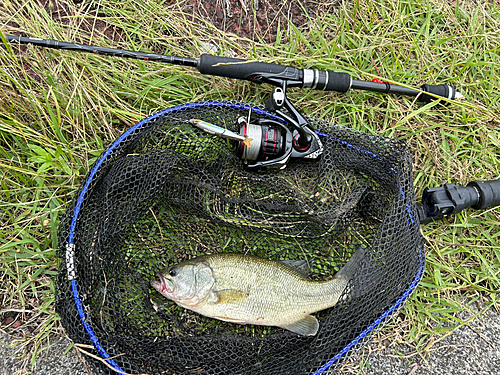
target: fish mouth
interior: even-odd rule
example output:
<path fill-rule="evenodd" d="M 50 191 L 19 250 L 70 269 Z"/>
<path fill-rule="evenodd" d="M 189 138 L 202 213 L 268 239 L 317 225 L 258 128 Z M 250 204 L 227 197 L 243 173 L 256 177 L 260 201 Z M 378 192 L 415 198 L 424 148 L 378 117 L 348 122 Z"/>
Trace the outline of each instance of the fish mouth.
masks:
<path fill-rule="evenodd" d="M 174 290 L 174 284 L 171 280 L 166 278 L 160 273 L 158 275 L 160 279 L 159 292 L 162 293 L 172 293 Z"/>

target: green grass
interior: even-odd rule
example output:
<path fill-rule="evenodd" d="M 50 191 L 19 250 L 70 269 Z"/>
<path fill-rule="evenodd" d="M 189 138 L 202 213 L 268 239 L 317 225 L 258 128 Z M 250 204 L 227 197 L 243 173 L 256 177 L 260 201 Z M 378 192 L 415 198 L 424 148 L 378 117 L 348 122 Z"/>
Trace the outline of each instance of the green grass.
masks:
<path fill-rule="evenodd" d="M 419 196 L 425 187 L 450 182 L 463 185 L 474 179 L 485 180 L 500 178 L 500 92 L 498 88 L 500 73 L 500 8 L 492 2 L 417 0 L 373 0 L 346 2 L 321 18 L 311 20 L 307 32 L 292 27 L 288 35 L 284 27 L 273 45 L 234 38 L 201 21 L 197 24 L 168 2 L 155 0 L 104 0 L 93 6 L 62 1 L 45 9 L 37 2 L 4 0 L 0 12 L 0 31 L 11 34 L 25 33 L 31 36 L 191 57 L 200 56 L 205 42 L 217 45 L 221 54 L 230 51 L 239 57 L 296 66 L 346 71 L 359 79 L 381 78 L 402 84 L 418 86 L 424 83 L 453 85 L 467 97 L 463 100 L 444 106 L 432 104 L 424 106 L 411 99 L 364 92 L 350 92 L 344 95 L 290 89 L 289 97 L 304 113 L 374 134 L 405 139 L 410 144 L 414 160 L 414 183 Z M 22 310 L 21 320 L 28 322 L 16 331 L 30 362 L 48 344 L 47 335 L 62 329 L 54 312 L 54 277 L 57 271 L 57 228 L 60 217 L 92 163 L 105 146 L 138 120 L 160 109 L 187 102 L 211 99 L 231 99 L 263 103 L 271 89 L 233 80 L 199 75 L 195 70 L 153 63 L 42 49 L 30 46 L 20 49 L 7 44 L 0 55 L 0 311 Z M 395 322 L 382 331 L 380 336 L 409 343 L 421 352 L 429 351 L 439 336 L 467 323 L 459 318 L 459 312 L 470 309 L 474 301 L 481 301 L 486 307 L 499 310 L 500 260 L 500 212 L 498 208 L 483 213 L 468 211 L 422 228 L 427 242 L 427 268 L 422 282 Z M 69 15 L 60 18 L 61 3 Z M 108 24 L 107 35 L 102 32 L 103 23 Z"/>

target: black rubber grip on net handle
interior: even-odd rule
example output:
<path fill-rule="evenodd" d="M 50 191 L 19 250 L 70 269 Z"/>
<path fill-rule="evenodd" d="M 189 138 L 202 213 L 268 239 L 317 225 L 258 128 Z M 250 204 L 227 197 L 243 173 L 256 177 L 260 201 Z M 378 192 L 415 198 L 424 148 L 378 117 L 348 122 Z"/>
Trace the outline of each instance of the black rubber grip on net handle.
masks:
<path fill-rule="evenodd" d="M 493 207 L 500 205 L 500 180 L 492 180 L 488 181 L 473 181 L 468 184 L 467 187 L 474 187 L 478 193 L 479 197 L 477 203 L 472 206 L 475 209 L 485 209 Z"/>

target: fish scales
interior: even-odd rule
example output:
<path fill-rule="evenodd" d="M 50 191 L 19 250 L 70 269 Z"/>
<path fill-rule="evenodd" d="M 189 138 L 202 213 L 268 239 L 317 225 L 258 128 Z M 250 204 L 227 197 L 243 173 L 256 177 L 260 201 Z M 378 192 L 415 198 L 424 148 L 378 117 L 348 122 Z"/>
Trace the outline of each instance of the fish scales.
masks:
<path fill-rule="evenodd" d="M 249 256 L 241 257 L 236 255 L 228 262 L 228 257 L 223 254 L 217 254 L 210 258 L 209 262 L 213 268 L 218 290 L 231 289 L 248 290 L 248 296 L 239 307 L 251 310 L 271 313 L 275 310 L 283 310 L 287 311 L 291 308 L 306 307 L 309 311 L 314 310 L 318 311 L 331 306 L 337 302 L 338 298 L 345 288 L 345 283 L 331 282 L 315 282 L 303 277 L 300 273 L 280 262 Z"/>
<path fill-rule="evenodd" d="M 166 297 L 173 300 L 179 305 L 209 317 L 241 324 L 252 324 L 282 327 L 302 335 L 315 335 L 318 329 L 318 320 L 309 314 L 334 306 L 342 295 L 356 267 L 352 265 L 360 259 L 359 250 L 336 276 L 328 281 L 312 281 L 291 267 L 281 262 L 243 254 L 223 253 L 197 257 L 166 269 L 160 272 L 160 282 L 152 280 L 151 285 Z"/>

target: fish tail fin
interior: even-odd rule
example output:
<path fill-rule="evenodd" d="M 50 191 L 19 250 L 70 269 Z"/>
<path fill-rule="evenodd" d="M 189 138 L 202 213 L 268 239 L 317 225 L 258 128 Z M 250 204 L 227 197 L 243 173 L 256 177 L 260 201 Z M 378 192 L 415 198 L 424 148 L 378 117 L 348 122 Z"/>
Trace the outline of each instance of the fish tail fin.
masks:
<path fill-rule="evenodd" d="M 348 287 L 344 298 L 353 299 L 362 297 L 372 292 L 379 287 L 381 280 L 383 276 L 380 270 L 376 265 L 370 253 L 362 246 L 354 253 L 344 267 L 335 274 L 334 279 L 341 280 L 346 283 L 347 283 Z"/>
<path fill-rule="evenodd" d="M 251 147 L 251 146 L 250 142 L 254 140 L 251 138 L 247 138 L 249 137 L 245 138 L 243 142 L 247 147 Z"/>
<path fill-rule="evenodd" d="M 342 279 L 348 281 L 352 279 L 356 273 L 360 270 L 362 266 L 370 255 L 369 255 L 364 247 L 360 247 L 351 257 L 342 269 L 341 269 L 335 274 L 334 278 L 338 279 Z"/>

